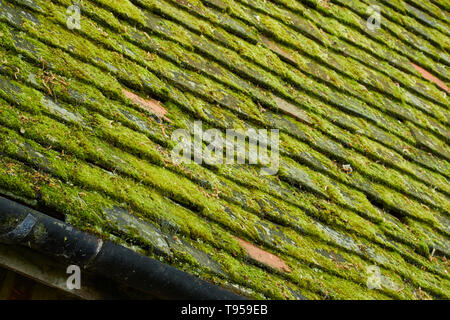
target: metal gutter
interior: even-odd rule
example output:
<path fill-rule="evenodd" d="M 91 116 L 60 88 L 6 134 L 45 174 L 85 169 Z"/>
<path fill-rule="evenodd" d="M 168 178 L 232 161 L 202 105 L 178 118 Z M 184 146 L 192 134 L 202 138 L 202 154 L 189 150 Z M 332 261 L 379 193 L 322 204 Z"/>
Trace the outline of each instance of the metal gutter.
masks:
<path fill-rule="evenodd" d="M 24 246 L 52 258 L 71 264 L 77 265 L 88 272 L 100 275 L 122 284 L 152 295 L 156 298 L 163 299 L 223 300 L 240 300 L 246 298 L 165 264 L 110 241 L 105 241 L 93 235 L 79 230 L 63 222 L 25 206 L 0 196 L 0 243 Z"/>

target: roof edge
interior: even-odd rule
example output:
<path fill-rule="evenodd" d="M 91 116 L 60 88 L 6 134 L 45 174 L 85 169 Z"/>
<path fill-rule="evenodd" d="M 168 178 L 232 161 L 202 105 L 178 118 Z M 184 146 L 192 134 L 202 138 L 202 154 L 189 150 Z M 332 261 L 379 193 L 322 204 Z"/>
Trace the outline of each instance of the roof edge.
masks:
<path fill-rule="evenodd" d="M 90 273 L 97 274 L 122 284 L 149 294 L 160 299 L 219 300 L 241 300 L 246 298 L 156 260 L 135 252 L 130 249 L 110 241 L 105 241 L 91 234 L 78 230 L 64 222 L 11 200 L 0 196 L 0 243 L 24 246 L 57 260 L 77 265 Z"/>

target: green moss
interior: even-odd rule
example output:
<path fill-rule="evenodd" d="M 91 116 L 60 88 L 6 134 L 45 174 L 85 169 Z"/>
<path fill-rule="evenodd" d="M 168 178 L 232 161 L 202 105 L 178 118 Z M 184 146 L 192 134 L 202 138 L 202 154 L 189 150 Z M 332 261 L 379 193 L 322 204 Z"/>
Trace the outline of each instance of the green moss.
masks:
<path fill-rule="evenodd" d="M 163 69 L 167 67 L 168 66 L 165 67 L 161 66 L 162 69 L 159 69 L 161 73 L 163 71 L 161 70 L 165 70 Z M 404 190 L 404 189 L 403 188 L 403 190 Z"/>
<path fill-rule="evenodd" d="M 445 283 L 448 279 L 440 265 L 428 262 L 427 241 L 446 231 L 436 218 L 448 210 L 447 162 L 426 157 L 411 145 L 416 141 L 409 136 L 409 128 L 386 114 L 401 114 L 428 128 L 432 124 L 406 103 L 411 115 L 399 109 L 376 111 L 378 104 L 386 107 L 389 102 L 381 93 L 363 94 L 356 78 L 373 76 L 371 71 L 342 76 L 340 71 L 331 73 L 327 85 L 316 82 L 329 68 L 315 72 L 315 60 L 328 61 L 335 70 L 344 60 L 335 61 L 324 55 L 322 47 L 329 40 L 318 34 L 308 58 L 292 53 L 307 73 L 289 67 L 263 45 L 255 45 L 256 30 L 241 29 L 230 16 L 212 16 L 214 12 L 195 2 L 203 16 L 188 14 L 192 9 L 159 1 L 143 1 L 143 6 L 164 16 L 147 16 L 130 2 L 119 4 L 96 1 L 103 9 L 91 3 L 84 8 L 83 25 L 92 27 L 91 32 L 65 30 L 65 1 L 60 1 L 61 6 L 43 1 L 44 14 L 35 13 L 42 25 L 28 21 L 13 28 L 1 25 L 2 39 L 0 91 L 0 114 L 2 151 L 9 165 L 20 168 L 18 177 L 9 172 L 0 179 L 0 189 L 37 201 L 64 214 L 72 224 L 122 243 L 150 256 L 158 255 L 153 243 L 135 227 L 120 229 L 109 220 L 105 208 L 123 208 L 135 217 L 166 231 L 168 224 L 179 231 L 179 239 L 218 260 L 226 275 L 202 263 L 202 259 L 186 246 L 171 247 L 171 254 L 161 257 L 182 269 L 225 286 L 231 273 L 231 282 L 245 288 L 255 297 L 294 298 L 296 290 L 315 298 L 414 298 L 418 286 L 437 297 L 448 297 Z M 280 127 L 283 166 L 278 177 L 260 177 L 258 167 L 178 165 L 171 164 L 170 151 L 173 144 L 168 137 L 177 128 L 190 129 L 189 122 L 202 119 L 208 128 Z M 282 273 L 249 258 L 233 236 L 243 238 L 278 256 L 290 266 L 292 273 Z M 404 289 L 397 292 L 388 286 L 376 293 L 367 289 L 362 271 L 373 263 L 381 266 L 383 274 Z M 138 93 L 141 97 L 162 99 L 169 120 L 162 120 L 125 98 L 122 88 Z M 302 38 L 278 22 L 271 27 L 272 17 L 264 16 L 261 20 L 274 37 L 284 41 L 287 49 Z M 307 125 L 280 113 L 272 93 L 304 109 Z M 402 158 L 404 145 L 423 158 L 413 163 Z M 401 217 L 408 227 L 388 219 L 389 214 L 379 209 L 378 205 Z M 382 87 L 391 96 L 403 97 L 403 92 Z M 313 25 L 303 24 L 302 28 L 312 33 L 320 32 Z M 352 174 L 345 173 L 341 166 L 348 162 L 354 170 Z M 146 36 L 142 30 L 158 32 L 157 36 Z M 335 253 L 348 263 L 329 258 Z M 427 196 L 417 191 L 436 189 Z M 356 87 L 355 99 L 347 96 Z M 431 209 L 424 210 L 422 203 L 430 205 Z M 51 10 L 55 14 L 50 17 L 44 13 Z M 181 24 L 176 22 L 183 17 L 187 19 Z M 230 10 L 231 15 L 241 11 Z"/>

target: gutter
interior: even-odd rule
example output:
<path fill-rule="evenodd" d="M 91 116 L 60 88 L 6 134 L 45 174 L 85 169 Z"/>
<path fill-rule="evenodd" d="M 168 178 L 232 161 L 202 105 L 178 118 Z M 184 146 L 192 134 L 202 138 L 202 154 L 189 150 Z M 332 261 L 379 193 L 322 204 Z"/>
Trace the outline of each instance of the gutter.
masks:
<path fill-rule="evenodd" d="M 45 255 L 67 263 L 76 265 L 88 272 L 102 276 L 129 287 L 145 292 L 159 299 L 178 300 L 241 300 L 246 298 L 165 264 L 110 241 L 105 241 L 93 235 L 79 230 L 63 222 L 25 206 L 0 196 L 0 243 L 18 246 L 24 246 Z"/>

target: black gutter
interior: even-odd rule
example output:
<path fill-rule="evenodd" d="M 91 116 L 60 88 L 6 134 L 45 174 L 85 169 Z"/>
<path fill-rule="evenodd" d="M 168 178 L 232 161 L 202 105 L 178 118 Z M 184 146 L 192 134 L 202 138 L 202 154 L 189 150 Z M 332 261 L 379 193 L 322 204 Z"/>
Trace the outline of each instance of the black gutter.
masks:
<path fill-rule="evenodd" d="M 19 245 L 28 247 L 43 254 L 71 264 L 77 265 L 89 272 L 103 276 L 130 287 L 140 290 L 160 299 L 213 300 L 241 300 L 246 298 L 193 276 L 187 273 L 109 241 L 105 241 L 91 234 L 80 231 L 66 223 L 10 200 L 0 196 L 0 243 Z"/>

